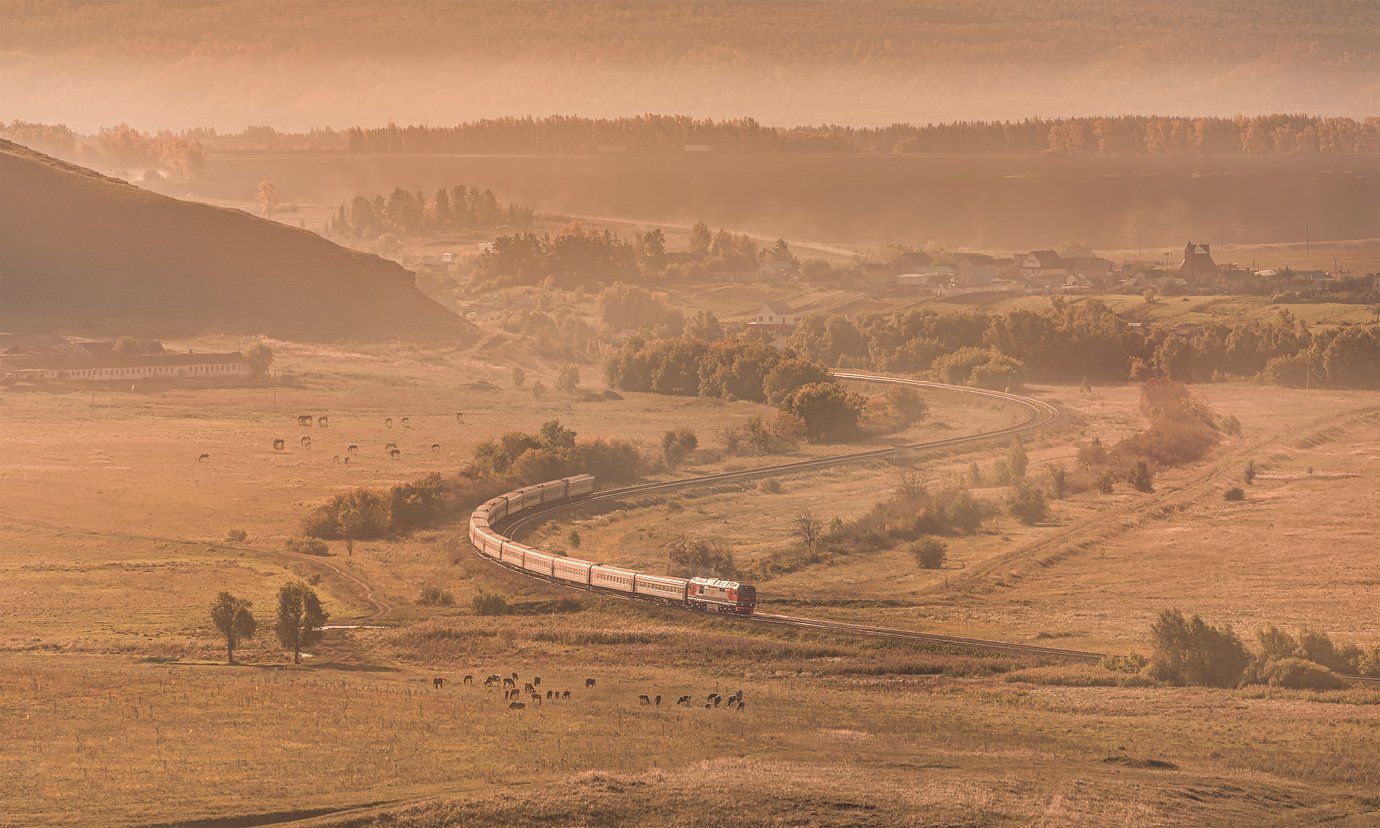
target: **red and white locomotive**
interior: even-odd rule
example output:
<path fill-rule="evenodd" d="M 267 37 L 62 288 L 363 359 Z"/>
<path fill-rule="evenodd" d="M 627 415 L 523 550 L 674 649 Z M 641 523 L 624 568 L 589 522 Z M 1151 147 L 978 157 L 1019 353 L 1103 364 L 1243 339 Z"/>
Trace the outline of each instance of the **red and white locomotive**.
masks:
<path fill-rule="evenodd" d="M 469 530 L 471 542 L 481 554 L 516 569 L 589 589 L 606 590 L 706 611 L 752 614 L 756 603 L 755 587 L 747 584 L 708 578 L 682 578 L 649 574 L 570 557 L 549 554 L 500 535 L 491 527 L 496 523 L 539 505 L 584 496 L 593 493 L 595 480 L 591 475 L 580 475 L 523 488 L 500 495 L 484 503 L 472 513 Z"/>

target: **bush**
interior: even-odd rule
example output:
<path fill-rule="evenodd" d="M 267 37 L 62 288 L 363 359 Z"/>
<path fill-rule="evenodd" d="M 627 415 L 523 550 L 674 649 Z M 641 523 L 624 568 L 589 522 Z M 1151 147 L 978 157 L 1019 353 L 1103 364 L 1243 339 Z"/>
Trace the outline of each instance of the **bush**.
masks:
<path fill-rule="evenodd" d="M 736 578 L 738 570 L 732 552 L 720 546 L 701 539 L 682 537 L 667 542 L 662 548 L 671 566 L 671 574 L 680 577 L 714 577 L 730 579 Z"/>
<path fill-rule="evenodd" d="M 329 556 L 329 546 L 324 542 L 314 538 L 290 538 L 284 541 L 284 549 L 291 553 L 304 554 L 316 556 Z"/>
<path fill-rule="evenodd" d="M 572 364 L 565 364 L 558 369 L 554 381 L 555 388 L 559 391 L 566 393 L 572 393 L 578 388 L 580 380 L 580 375 L 577 367 Z"/>
<path fill-rule="evenodd" d="M 674 430 L 668 430 L 661 436 L 660 445 L 663 459 L 669 468 L 675 468 L 698 447 L 698 438 L 694 432 L 686 427 Z"/>
<path fill-rule="evenodd" d="M 1263 672 L 1264 683 L 1270 686 L 1291 689 L 1316 690 L 1330 690 L 1346 688 L 1347 684 L 1343 678 L 1321 664 L 1300 658 L 1283 658 L 1269 662 Z"/>
<path fill-rule="evenodd" d="M 1217 687 L 1232 687 L 1238 683 L 1251 660 L 1250 655 L 1233 630 L 1226 626 L 1218 627 L 1207 623 L 1197 615 L 1187 618 L 1178 610 L 1163 610 L 1151 629 L 1154 649 L 1151 660 L 1151 668 L 1156 677 L 1179 684 L 1203 685 Z"/>
<path fill-rule="evenodd" d="M 1245 498 L 1245 493 L 1243 489 L 1239 487 L 1233 487 L 1226 490 L 1223 496 L 1226 501 L 1235 502 L 1243 501 Z"/>
<path fill-rule="evenodd" d="M 388 531 L 391 523 L 390 502 L 383 494 L 364 488 L 359 488 L 335 496 L 326 503 L 313 510 L 304 520 L 302 529 L 304 534 L 310 537 L 325 539 L 338 539 L 349 536 L 353 540 L 382 538 Z"/>
<path fill-rule="evenodd" d="M 778 478 L 767 478 L 760 481 L 758 487 L 761 492 L 773 494 L 782 492 L 782 484 Z"/>
<path fill-rule="evenodd" d="M 1044 493 L 1035 485 L 1027 481 L 1022 481 L 1014 487 L 1008 501 L 1008 507 L 1011 514 L 1024 524 L 1033 525 L 1045 519 L 1048 515 L 1049 509 Z"/>
<path fill-rule="evenodd" d="M 474 614 L 482 616 L 498 616 L 507 615 L 512 612 L 512 608 L 504 596 L 492 593 L 488 593 L 481 591 L 473 597 L 471 604 Z"/>
<path fill-rule="evenodd" d="M 1153 475 L 1147 463 L 1143 460 L 1136 462 L 1126 476 L 1127 482 L 1139 491 L 1149 493 L 1154 491 L 1153 480 Z"/>
<path fill-rule="evenodd" d="M 247 538 L 247 533 L 241 529 L 229 529 L 226 534 L 226 540 L 230 542 L 237 543 L 244 542 Z"/>
<path fill-rule="evenodd" d="M 805 423 L 798 418 L 784 412 L 779 412 L 769 417 L 755 416 L 740 427 L 731 427 L 724 430 L 722 435 L 725 451 L 731 455 L 781 454 L 795 450 L 806 433 Z"/>
<path fill-rule="evenodd" d="M 419 603 L 426 606 L 452 606 L 454 603 L 454 598 L 452 594 L 435 585 L 430 585 L 422 588 L 420 595 Z"/>
<path fill-rule="evenodd" d="M 923 569 L 940 569 L 947 558 L 947 545 L 934 538 L 924 538 L 910 545 L 909 551 Z"/>
<path fill-rule="evenodd" d="M 1137 653 L 1133 653 L 1125 655 L 1117 655 L 1113 654 L 1105 656 L 1100 660 L 1100 665 L 1109 671 L 1132 674 L 1143 672 L 1149 664 L 1149 659 Z"/>

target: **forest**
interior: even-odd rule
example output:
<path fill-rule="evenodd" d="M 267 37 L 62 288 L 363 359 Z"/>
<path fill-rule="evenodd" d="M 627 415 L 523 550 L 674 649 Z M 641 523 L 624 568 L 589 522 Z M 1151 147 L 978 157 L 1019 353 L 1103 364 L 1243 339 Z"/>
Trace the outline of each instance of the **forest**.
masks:
<path fill-rule="evenodd" d="M 1056 299 L 1048 311 L 1013 310 L 999 315 L 979 312 L 944 314 L 923 310 L 846 315 L 814 314 L 806 317 L 794 332 L 790 344 L 802 357 L 827 365 L 910 372 L 930 371 L 940 381 L 996 388 L 1019 385 L 1023 381 L 1057 382 L 1146 380 L 1157 376 L 1190 383 L 1232 379 L 1259 380 L 1289 386 L 1325 385 L 1380 389 L 1380 330 L 1373 326 L 1348 326 L 1312 330 L 1284 310 L 1267 320 L 1228 325 L 1214 324 L 1179 330 L 1134 327 L 1099 301 L 1068 302 Z"/>
<path fill-rule="evenodd" d="M 370 197 L 357 195 L 350 204 L 339 205 L 328 226 L 328 233 L 334 237 L 355 240 L 373 240 L 390 233 L 399 238 L 410 238 L 428 234 L 508 226 L 521 229 L 530 226 L 536 217 L 532 209 L 516 204 L 501 205 L 491 190 L 457 186 L 438 189 L 429 201 L 422 191 L 413 193 L 397 187 L 387 198 L 380 194 Z"/>

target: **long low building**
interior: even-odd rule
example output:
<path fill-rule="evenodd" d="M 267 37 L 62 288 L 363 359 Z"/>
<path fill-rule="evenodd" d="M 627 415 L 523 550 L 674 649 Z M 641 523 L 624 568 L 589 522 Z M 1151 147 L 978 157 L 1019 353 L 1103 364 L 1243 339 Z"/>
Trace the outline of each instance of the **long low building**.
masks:
<path fill-rule="evenodd" d="M 252 367 L 241 353 L 226 353 L 146 354 L 134 355 L 111 354 L 86 356 L 52 355 L 0 355 L 0 377 L 11 376 L 17 379 L 57 381 L 126 381 L 142 379 L 216 379 L 246 377 L 253 373 Z"/>

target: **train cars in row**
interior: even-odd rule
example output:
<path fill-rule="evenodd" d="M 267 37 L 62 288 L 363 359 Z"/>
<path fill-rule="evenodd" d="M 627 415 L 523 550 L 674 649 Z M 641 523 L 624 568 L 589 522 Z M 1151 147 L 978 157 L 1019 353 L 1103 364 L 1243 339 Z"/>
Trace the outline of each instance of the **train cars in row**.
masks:
<path fill-rule="evenodd" d="M 591 475 L 580 475 L 527 487 L 500 495 L 482 504 L 471 516 L 469 532 L 472 545 L 483 555 L 518 570 L 589 589 L 600 589 L 707 611 L 752 614 L 756 603 L 756 592 L 751 585 L 709 578 L 682 578 L 647 574 L 632 570 L 545 552 L 505 537 L 493 528 L 495 524 L 536 506 L 588 495 L 593 492 L 595 481 Z"/>

